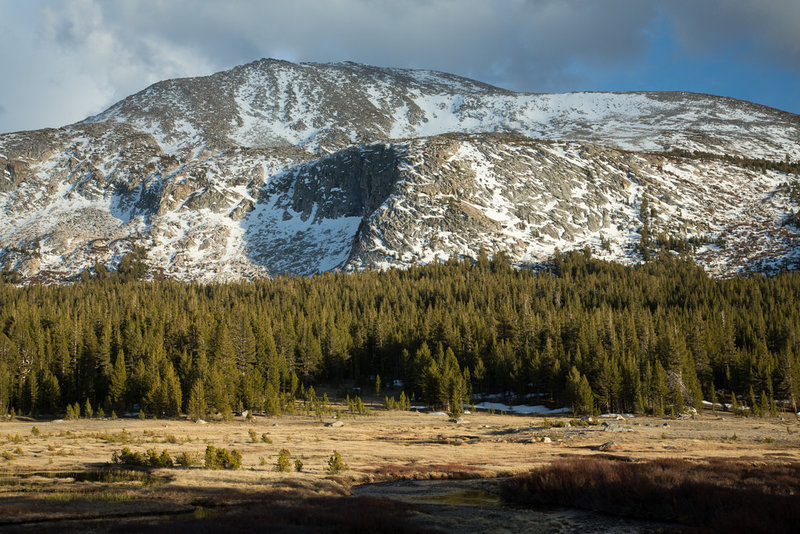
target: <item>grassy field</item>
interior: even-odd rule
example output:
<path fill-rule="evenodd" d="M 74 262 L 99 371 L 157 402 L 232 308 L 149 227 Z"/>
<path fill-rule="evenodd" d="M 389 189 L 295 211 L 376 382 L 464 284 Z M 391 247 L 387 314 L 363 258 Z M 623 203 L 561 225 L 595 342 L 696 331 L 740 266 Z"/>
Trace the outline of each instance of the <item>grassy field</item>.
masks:
<path fill-rule="evenodd" d="M 353 486 L 390 480 L 491 479 L 586 465 L 579 462 L 595 462 L 597 477 L 621 470 L 615 467 L 677 460 L 701 467 L 704 479 L 714 472 L 738 472 L 748 465 L 774 475 L 800 464 L 800 424 L 794 416 L 777 419 L 746 418 L 710 413 L 687 419 L 648 418 L 596 419 L 592 425 L 563 416 L 549 418 L 481 413 L 467 415 L 458 424 L 441 415 L 373 409 L 369 415 L 343 418 L 339 426 L 328 426 L 334 419 L 303 416 L 237 418 L 229 422 L 196 423 L 187 420 L 87 419 L 68 421 L 17 419 L 0 423 L 0 528 L 6 530 L 186 530 L 215 531 L 237 524 L 237 529 L 269 522 L 275 531 L 300 532 L 314 529 L 333 532 L 416 531 L 429 529 L 417 520 L 421 512 L 415 500 L 351 495 Z M 153 450 L 197 464 L 189 467 L 141 468 L 112 463 L 112 457 L 126 447 L 133 453 Z M 201 468 L 208 445 L 241 453 L 241 470 L 210 470 Z M 538 494 L 557 495 L 556 487 L 527 480 L 525 488 L 539 488 Z M 289 454 L 288 472 L 275 470 L 279 454 L 284 448 Z M 332 474 L 329 461 L 336 451 L 347 468 Z M 532 499 L 526 501 L 584 506 L 574 499 Z M 588 509 L 618 513 L 594 502 Z M 640 514 L 643 519 L 666 519 L 663 515 Z M 793 491 L 788 483 L 773 491 Z M 448 531 L 447 523 L 436 527 Z"/>

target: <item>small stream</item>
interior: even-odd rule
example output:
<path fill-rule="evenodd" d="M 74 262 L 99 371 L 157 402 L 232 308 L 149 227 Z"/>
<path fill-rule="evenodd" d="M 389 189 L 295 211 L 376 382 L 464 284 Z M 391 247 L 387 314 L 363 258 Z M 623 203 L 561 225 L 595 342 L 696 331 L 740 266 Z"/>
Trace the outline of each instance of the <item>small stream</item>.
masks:
<path fill-rule="evenodd" d="M 381 497 L 400 500 L 416 505 L 418 510 L 413 522 L 421 528 L 449 532 L 500 532 L 517 533 L 522 532 L 541 533 L 558 532 L 562 533 L 643 532 L 672 531 L 677 525 L 643 521 L 606 515 L 590 511 L 570 508 L 523 507 L 506 504 L 499 495 L 499 485 L 503 479 L 474 479 L 470 480 L 408 480 L 377 483 L 352 487 L 352 495 Z"/>

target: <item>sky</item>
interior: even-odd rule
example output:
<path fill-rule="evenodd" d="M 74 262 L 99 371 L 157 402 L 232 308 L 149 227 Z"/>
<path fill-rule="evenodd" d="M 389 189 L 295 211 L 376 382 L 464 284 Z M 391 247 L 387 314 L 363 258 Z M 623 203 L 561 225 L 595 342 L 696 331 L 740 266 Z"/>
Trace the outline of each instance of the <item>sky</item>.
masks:
<path fill-rule="evenodd" d="M 800 114 L 800 0 L 186 0 L 0 0 L 0 132 L 56 127 L 79 121 L 158 81 L 169 78 L 206 75 L 265 57 L 301 62 L 354 61 L 378 66 L 431 69 L 458 74 L 512 90 L 531 92 L 675 90 L 715 94 L 743 99 Z"/>

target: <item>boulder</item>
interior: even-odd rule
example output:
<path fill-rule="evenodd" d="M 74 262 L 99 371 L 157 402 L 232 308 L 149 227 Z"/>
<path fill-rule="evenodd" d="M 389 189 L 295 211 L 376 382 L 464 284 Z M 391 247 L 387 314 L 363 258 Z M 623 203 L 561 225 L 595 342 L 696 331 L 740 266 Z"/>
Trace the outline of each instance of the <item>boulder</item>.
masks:
<path fill-rule="evenodd" d="M 617 443 L 613 441 L 610 441 L 596 447 L 595 450 L 602 451 L 610 451 L 621 450 L 622 446 Z"/>

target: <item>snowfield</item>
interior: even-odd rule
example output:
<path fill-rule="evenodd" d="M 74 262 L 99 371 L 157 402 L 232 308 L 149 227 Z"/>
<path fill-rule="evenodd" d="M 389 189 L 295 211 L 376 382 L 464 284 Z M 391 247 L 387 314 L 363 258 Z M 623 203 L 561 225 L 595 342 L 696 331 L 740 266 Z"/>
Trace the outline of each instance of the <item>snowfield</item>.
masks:
<path fill-rule="evenodd" d="M 797 228 L 781 224 L 788 213 L 797 209 L 786 188 L 797 176 L 771 170 L 757 172 L 717 161 L 668 157 L 660 152 L 677 148 L 782 161 L 800 161 L 800 117 L 740 100 L 686 93 L 516 93 L 445 73 L 380 68 L 350 63 L 324 65 L 262 60 L 207 77 L 162 81 L 79 123 L 56 129 L 0 135 L 0 156 L 5 162 L 0 183 L 0 264 L 18 270 L 26 280 L 65 281 L 100 262 L 112 268 L 133 248 L 145 249 L 151 275 L 203 281 L 244 279 L 275 275 L 403 266 L 502 251 L 518 266 L 547 262 L 556 250 L 590 249 L 600 258 L 632 264 L 641 261 L 642 204 L 645 198 L 654 211 L 647 215 L 652 234 L 695 243 L 690 255 L 715 275 L 795 269 L 800 265 Z"/>

